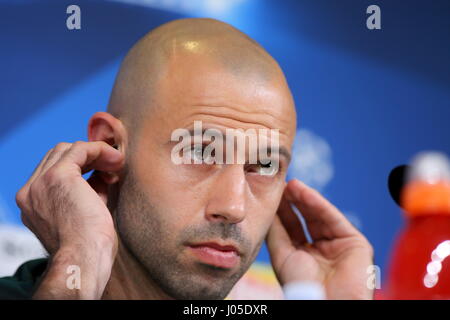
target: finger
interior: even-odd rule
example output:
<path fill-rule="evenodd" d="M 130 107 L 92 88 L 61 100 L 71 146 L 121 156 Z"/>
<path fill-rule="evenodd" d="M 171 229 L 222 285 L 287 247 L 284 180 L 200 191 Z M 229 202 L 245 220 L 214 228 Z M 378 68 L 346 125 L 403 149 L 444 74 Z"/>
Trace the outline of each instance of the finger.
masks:
<path fill-rule="evenodd" d="M 24 194 L 27 194 L 32 183 L 40 176 L 44 173 L 57 161 L 58 161 L 61 156 L 66 150 L 70 148 L 71 144 L 62 142 L 56 145 L 55 148 L 50 149 L 46 154 L 43 159 L 38 165 L 35 169 L 32 175 L 20 191 Z"/>
<path fill-rule="evenodd" d="M 303 229 L 303 227 L 297 215 L 292 208 L 286 197 L 284 193 L 278 209 L 277 213 L 282 223 L 295 246 L 303 244 L 307 242 L 307 239 Z"/>
<path fill-rule="evenodd" d="M 53 151 L 53 149 L 49 149 L 43 158 L 38 164 L 33 171 L 32 175 L 31 176 L 28 180 L 28 182 L 32 181 L 34 180 L 36 176 L 38 176 L 44 164 L 46 163 L 49 156 Z"/>
<path fill-rule="evenodd" d="M 105 204 L 107 204 L 108 188 L 107 183 L 105 183 L 105 182 L 101 176 L 102 172 L 96 171 L 94 171 L 87 181 L 92 188 L 96 191 Z"/>
<path fill-rule="evenodd" d="M 65 152 L 71 148 L 72 144 L 73 143 L 60 142 L 62 143 L 58 143 L 49 155 L 48 159 L 47 160 L 43 165 L 40 171 L 40 176 L 44 173 L 56 163 L 62 156 Z"/>
<path fill-rule="evenodd" d="M 291 241 L 291 239 L 283 225 L 278 215 L 276 215 L 272 224 L 266 237 L 266 241 L 267 247 L 270 253 L 270 256 L 274 265 L 277 265 L 283 261 L 286 257 L 292 253 L 295 249 Z"/>
<path fill-rule="evenodd" d="M 27 190 L 32 183 L 40 174 L 40 173 L 42 170 L 42 168 L 47 161 L 49 157 L 49 156 L 53 151 L 53 149 L 50 149 L 46 154 L 44 157 L 38 164 L 35 168 L 31 176 L 25 184 L 22 189 Z"/>
<path fill-rule="evenodd" d="M 288 200 L 295 204 L 304 218 L 309 231 L 313 240 L 318 240 L 322 238 L 332 238 L 349 236 L 354 235 L 358 232 L 353 226 L 339 210 L 327 200 L 318 192 L 298 180 L 294 179 L 288 183 L 286 196 Z"/>
<path fill-rule="evenodd" d="M 71 148 L 62 156 L 58 164 L 62 166 L 64 165 L 71 166 L 81 174 L 83 174 L 93 169 L 101 171 L 112 172 L 118 172 L 123 166 L 124 162 L 124 158 L 122 153 L 105 142 L 101 141 L 89 142 L 82 142 L 80 141 L 73 144 Z"/>

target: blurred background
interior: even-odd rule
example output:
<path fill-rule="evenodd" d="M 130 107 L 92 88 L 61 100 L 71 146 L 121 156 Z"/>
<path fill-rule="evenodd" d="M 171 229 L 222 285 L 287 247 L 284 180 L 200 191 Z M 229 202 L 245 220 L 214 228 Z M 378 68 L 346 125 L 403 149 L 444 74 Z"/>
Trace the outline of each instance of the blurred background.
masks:
<path fill-rule="evenodd" d="M 87 139 L 87 121 L 95 111 L 105 110 L 116 72 L 125 53 L 137 40 L 154 27 L 171 20 L 186 17 L 212 17 L 228 22 L 258 41 L 278 61 L 285 73 L 294 96 L 299 117 L 294 157 L 288 176 L 299 178 L 319 190 L 345 214 L 367 237 L 375 248 L 375 262 L 381 269 L 381 282 L 387 268 L 393 242 L 403 223 L 401 212 L 388 193 L 387 180 L 390 170 L 399 164 L 408 163 L 415 154 L 424 150 L 438 150 L 450 155 L 450 0 L 412 0 L 408 1 L 354 0 L 112 0 L 67 1 L 61 0 L 0 0 L 0 213 L 0 276 L 11 274 L 23 261 L 43 255 L 43 250 L 33 235 L 21 225 L 19 210 L 15 203 L 15 194 L 26 181 L 47 150 L 62 141 L 70 142 Z M 261 289 L 274 284 L 267 252 L 263 247 L 245 285 L 248 293 L 254 288 Z M 81 8 L 81 30 L 70 30 L 66 27 L 67 7 L 74 4 Z M 381 8 L 381 30 L 369 30 L 366 25 L 368 6 L 374 4 Z M 253 293 L 250 297 L 264 297 Z"/>

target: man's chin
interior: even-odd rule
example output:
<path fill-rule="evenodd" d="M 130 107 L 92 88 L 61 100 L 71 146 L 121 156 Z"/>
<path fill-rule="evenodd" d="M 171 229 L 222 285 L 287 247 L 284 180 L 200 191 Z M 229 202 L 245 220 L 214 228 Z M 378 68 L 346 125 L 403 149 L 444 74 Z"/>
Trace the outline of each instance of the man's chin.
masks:
<path fill-rule="evenodd" d="M 176 287 L 177 288 L 172 288 L 167 292 L 169 296 L 175 299 L 180 300 L 222 300 L 226 298 L 234 286 L 234 283 L 230 283 L 219 281 L 212 282 L 210 281 L 205 281 L 205 279 L 199 279 L 195 277 L 197 279 L 192 279 L 181 284 L 179 282 Z"/>
<path fill-rule="evenodd" d="M 242 276 L 238 269 L 232 269 L 222 268 L 202 263 L 196 262 L 189 267 L 186 267 L 184 276 L 175 283 L 170 292 L 172 297 L 176 299 L 189 300 L 193 299 L 197 300 L 213 300 L 217 299 L 221 300 L 226 298 L 236 283 Z M 176 285 L 178 288 L 174 288 Z"/>

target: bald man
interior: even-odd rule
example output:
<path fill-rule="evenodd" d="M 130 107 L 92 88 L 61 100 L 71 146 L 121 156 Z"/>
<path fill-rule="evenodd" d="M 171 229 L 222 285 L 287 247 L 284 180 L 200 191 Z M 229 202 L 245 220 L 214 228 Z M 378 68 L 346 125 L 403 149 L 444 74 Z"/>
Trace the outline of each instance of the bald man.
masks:
<path fill-rule="evenodd" d="M 164 24 L 144 36 L 127 54 L 118 73 L 108 106 L 108 111 L 94 114 L 88 124 L 88 142 L 61 143 L 49 151 L 16 196 L 24 224 L 37 236 L 49 254 L 48 259 L 31 261 L 21 266 L 14 276 L 0 280 L 0 296 L 11 298 L 57 299 L 224 299 L 254 261 L 264 240 L 267 244 L 273 269 L 281 286 L 310 283 L 321 285 L 327 299 L 372 299 L 372 292 L 367 283 L 367 268 L 372 264 L 373 250 L 366 238 L 347 221 L 342 213 L 314 190 L 297 180 L 285 181 L 296 128 L 296 115 L 293 99 L 282 71 L 277 63 L 259 44 L 228 24 L 213 19 L 183 19 Z M 252 130 L 265 133 L 271 142 L 269 132 L 277 132 L 277 148 L 268 153 L 279 153 L 276 169 L 270 174 L 261 174 L 274 165 L 273 161 L 240 162 L 176 163 L 170 158 L 178 142 L 172 139 L 173 132 L 180 128 L 192 133 L 194 123 L 201 123 L 203 128 L 226 134 L 235 130 Z M 291 205 L 297 207 L 304 217 L 313 241 L 309 243 Z M 199 154 L 189 145 L 182 148 L 190 158 Z M 94 174 L 86 181 L 81 175 L 92 170 Z M 254 146 L 246 146 L 248 154 L 255 153 Z M 202 140 L 201 148 L 209 145 Z"/>

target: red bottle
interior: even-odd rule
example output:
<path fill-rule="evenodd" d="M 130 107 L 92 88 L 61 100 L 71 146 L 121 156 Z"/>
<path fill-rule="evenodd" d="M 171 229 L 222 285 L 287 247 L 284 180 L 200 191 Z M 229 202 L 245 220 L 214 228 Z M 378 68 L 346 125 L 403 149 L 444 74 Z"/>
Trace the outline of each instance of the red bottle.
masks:
<path fill-rule="evenodd" d="M 382 295 L 388 299 L 450 299 L 450 165 L 445 155 L 438 153 L 426 153 L 418 156 L 412 164 L 408 175 L 407 182 L 401 193 L 401 202 L 406 218 L 406 227 L 400 235 L 394 248 L 388 278 L 387 286 Z"/>

